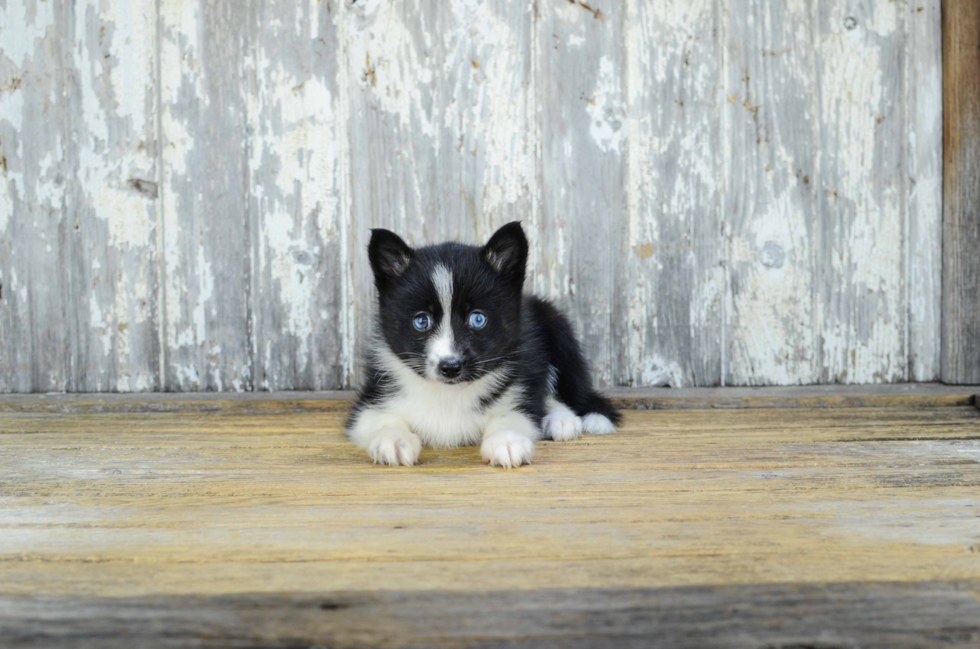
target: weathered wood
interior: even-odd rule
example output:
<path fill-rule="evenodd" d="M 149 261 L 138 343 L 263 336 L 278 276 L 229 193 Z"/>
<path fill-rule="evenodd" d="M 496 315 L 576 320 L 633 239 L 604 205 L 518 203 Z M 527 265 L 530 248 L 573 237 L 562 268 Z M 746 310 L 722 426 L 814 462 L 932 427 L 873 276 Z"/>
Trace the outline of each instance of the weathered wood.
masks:
<path fill-rule="evenodd" d="M 702 0 L 676 3 L 631 2 L 627 11 L 629 160 L 628 179 L 629 222 L 625 226 L 628 246 L 618 252 L 624 259 L 617 281 L 626 287 L 624 314 L 629 325 L 626 340 L 630 385 L 712 386 L 722 381 L 722 355 L 725 343 L 722 303 L 725 294 L 724 251 L 719 177 L 721 125 L 717 118 L 721 111 L 719 87 L 724 70 L 722 52 L 718 37 L 721 8 L 716 2 Z"/>
<path fill-rule="evenodd" d="M 626 266 L 623 262 L 627 218 L 626 183 L 627 143 L 626 80 L 626 3 L 599 0 L 591 3 L 539 2 L 535 33 L 535 80 L 541 154 L 538 190 L 539 209 L 531 225 L 533 289 L 564 307 L 579 335 L 596 381 L 601 385 L 628 383 L 631 378 L 624 359 L 625 351 L 618 342 L 625 340 L 628 286 L 615 275 Z"/>
<path fill-rule="evenodd" d="M 141 391 L 161 389 L 158 306 L 159 261 L 156 245 L 158 186 L 156 18 L 156 0 L 105 3 L 89 0 L 72 3 L 67 34 L 70 55 L 66 81 L 71 113 L 67 117 L 71 130 L 66 153 L 71 178 L 66 216 L 71 223 L 67 242 L 71 247 L 58 270 L 71 279 L 71 293 L 62 307 L 71 332 L 72 369 L 67 390 L 75 392 L 116 391 Z"/>
<path fill-rule="evenodd" d="M 68 306 L 71 289 L 71 254 L 74 226 L 67 214 L 72 171 L 68 166 L 66 151 L 71 142 L 68 100 L 63 91 L 69 54 L 69 8 L 60 0 L 8 0 L 0 10 L 0 212 L 0 380 L 0 392 L 33 392 L 62 391 L 69 387 L 71 371 L 71 325 Z"/>
<path fill-rule="evenodd" d="M 800 168 L 806 188 L 816 205 L 818 218 L 813 242 L 814 266 L 819 281 L 815 284 L 819 382 L 865 383 L 899 381 L 906 377 L 906 325 L 908 312 L 904 304 L 904 225 L 907 208 L 904 116 L 902 85 L 904 58 L 903 16 L 900 3 L 878 0 L 859 6 L 844 2 L 815 4 L 813 23 L 815 78 L 813 112 L 816 118 L 816 165 L 811 169 Z"/>
<path fill-rule="evenodd" d="M 257 411 L 72 414 L 10 413 L 0 414 L 0 590 L 8 595 L 127 596 L 362 589 L 480 591 L 484 590 L 848 581 L 978 579 L 976 511 L 980 504 L 980 410 L 968 407 L 707 410 L 627 412 L 622 430 L 613 435 L 539 445 L 532 466 L 518 471 L 493 470 L 480 463 L 478 449 L 424 450 L 419 467 L 393 470 L 374 465 L 340 433 L 346 412 Z"/>
<path fill-rule="evenodd" d="M 980 138 L 971 64 L 971 4 L 947 32 L 947 47 L 967 54 L 946 59 L 947 103 L 958 105 L 947 122 L 947 192 L 946 245 L 945 303 L 941 302 L 939 0 L 799 5 L 736 0 L 677 3 L 631 2 L 342 2 L 251 0 L 242 7 L 224 2 L 9 0 L 0 11 L 5 36 L 0 46 L 0 369 L 0 391 L 325 389 L 356 386 L 357 358 L 370 325 L 373 290 L 364 252 L 369 227 L 390 227 L 418 245 L 453 238 L 477 243 L 506 220 L 522 219 L 533 241 L 529 285 L 568 308 L 601 385 L 671 385 L 857 383 L 937 379 L 943 355 L 947 380 L 979 383 L 980 273 L 970 269 L 980 229 L 966 204 L 976 192 L 974 142 Z"/>
<path fill-rule="evenodd" d="M 880 648 L 975 647 L 980 640 L 980 581 L 903 583 L 792 584 L 630 589 L 583 589 L 473 593 L 443 592 L 332 592 L 195 597 L 96 598 L 80 600 L 58 597 L 0 597 L 0 632 L 10 646 L 94 648 L 187 646 L 208 647 L 462 647 L 667 648 L 850 647 Z"/>
<path fill-rule="evenodd" d="M 622 388 L 607 390 L 606 394 L 621 408 L 636 410 L 759 408 L 891 407 L 931 408 L 979 405 L 976 396 L 980 391 L 980 386 L 949 386 L 938 384 L 884 384 L 864 386 L 825 386 L 738 388 Z M 346 411 L 355 395 L 352 391 L 309 392 L 97 394 L 0 395 L 0 412 L 99 413 L 126 412 L 261 412 Z"/>
<path fill-rule="evenodd" d="M 496 0 L 480 4 L 459 0 L 437 3 L 388 1 L 351 4 L 345 9 L 352 199 L 346 264 L 350 277 L 348 338 L 355 340 L 355 359 L 361 355 L 373 315 L 373 282 L 365 253 L 371 227 L 391 228 L 415 246 L 455 239 L 473 244 L 488 239 L 496 227 L 531 214 L 531 190 L 536 174 L 531 139 L 531 76 L 530 37 L 532 5 Z"/>
<path fill-rule="evenodd" d="M 338 82 L 342 51 L 337 22 L 343 2 L 250 0 L 245 65 L 248 86 L 249 208 L 252 237 L 251 344 L 255 390 L 328 389 L 345 385 L 348 362 L 342 333 L 345 314 L 343 223 L 349 201 L 344 183 L 346 159 L 346 124 Z"/>
<path fill-rule="evenodd" d="M 911 381 L 939 381 L 941 368 L 942 230 L 942 193 L 943 179 L 942 132 L 943 125 L 941 0 L 926 0 L 906 3 L 905 10 L 906 37 L 908 41 L 905 56 L 905 88 L 907 117 L 908 225 L 905 236 L 906 287 L 908 318 L 908 362 L 907 379 Z"/>
<path fill-rule="evenodd" d="M 247 14 L 237 4 L 216 0 L 160 1 L 160 82 L 162 157 L 162 233 L 164 341 L 165 348 L 163 386 L 168 390 L 240 390 L 253 388 L 251 337 L 249 327 L 251 260 L 251 233 L 247 198 L 248 177 L 246 97 L 243 65 Z"/>
<path fill-rule="evenodd" d="M 980 383 L 980 257 L 977 253 L 980 248 L 980 7 L 974 2 L 960 2 L 945 0 L 943 4 L 942 26 L 943 40 L 944 157 L 943 172 L 943 209 L 942 380 L 951 383 Z"/>
<path fill-rule="evenodd" d="M 725 152 L 725 213 L 728 229 L 728 285 L 726 298 L 727 364 L 724 383 L 730 385 L 816 383 L 820 381 L 819 339 L 821 332 L 817 319 L 826 306 L 814 295 L 820 285 L 820 270 L 814 266 L 814 251 L 819 244 L 820 216 L 815 195 L 815 170 L 820 149 L 819 132 L 818 81 L 815 77 L 814 18 L 808 5 L 758 1 L 737 9 L 730 1 L 723 22 L 726 55 L 724 121 L 725 140 L 730 143 Z"/>
<path fill-rule="evenodd" d="M 895 381 L 907 378 L 930 381 L 938 377 L 940 269 L 940 139 L 938 2 L 913 3 L 907 7 L 883 0 L 858 9 L 845 3 L 822 3 L 816 12 L 802 5 L 759 3 L 726 11 L 726 129 L 732 139 L 726 160 L 726 217 L 731 218 L 727 384 Z"/>

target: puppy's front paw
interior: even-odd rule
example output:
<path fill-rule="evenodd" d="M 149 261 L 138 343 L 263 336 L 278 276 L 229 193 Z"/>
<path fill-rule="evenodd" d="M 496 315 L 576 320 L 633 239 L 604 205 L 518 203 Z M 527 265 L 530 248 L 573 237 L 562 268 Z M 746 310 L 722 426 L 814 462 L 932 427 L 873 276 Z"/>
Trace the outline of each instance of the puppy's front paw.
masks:
<path fill-rule="evenodd" d="M 376 464 L 395 466 L 401 465 L 410 466 L 416 463 L 421 450 L 421 441 L 417 435 L 397 428 L 387 428 L 379 431 L 373 438 L 367 448 L 368 454 Z"/>
<path fill-rule="evenodd" d="M 534 442 L 527 437 L 511 431 L 501 431 L 488 436 L 481 445 L 481 457 L 492 466 L 498 466 L 508 468 L 515 468 L 525 464 L 530 464 L 534 450 Z"/>
<path fill-rule="evenodd" d="M 542 420 L 542 427 L 546 435 L 555 441 L 566 441 L 576 439 L 581 435 L 583 423 L 581 419 L 572 412 L 568 410 L 556 410 L 545 416 Z"/>

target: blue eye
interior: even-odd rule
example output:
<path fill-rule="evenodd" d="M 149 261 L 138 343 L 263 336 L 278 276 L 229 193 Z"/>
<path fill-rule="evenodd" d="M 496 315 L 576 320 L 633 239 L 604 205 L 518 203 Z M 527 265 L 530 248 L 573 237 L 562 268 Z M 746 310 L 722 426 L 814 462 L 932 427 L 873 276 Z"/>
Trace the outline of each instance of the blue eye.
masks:
<path fill-rule="evenodd" d="M 477 329 L 481 329 L 485 327 L 487 322 L 487 318 L 486 315 L 479 311 L 475 311 L 470 314 L 469 320 L 469 324 L 471 328 Z"/>
<path fill-rule="evenodd" d="M 414 317 L 413 324 L 416 330 L 421 331 L 427 331 L 431 326 L 431 320 L 428 314 L 424 313 L 419 313 Z"/>

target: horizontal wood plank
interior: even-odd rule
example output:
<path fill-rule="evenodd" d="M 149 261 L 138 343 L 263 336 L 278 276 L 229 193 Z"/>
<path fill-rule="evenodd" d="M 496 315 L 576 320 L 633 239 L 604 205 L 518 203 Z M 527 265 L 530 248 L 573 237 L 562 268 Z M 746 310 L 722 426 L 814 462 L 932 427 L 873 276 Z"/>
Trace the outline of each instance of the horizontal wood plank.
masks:
<path fill-rule="evenodd" d="M 980 640 L 980 532 L 980 410 L 970 405 L 896 406 L 896 389 L 872 388 L 864 407 L 846 407 L 843 395 L 821 397 L 836 407 L 628 410 L 618 433 L 538 446 L 533 465 L 509 472 L 483 466 L 476 447 L 423 451 L 419 467 L 380 468 L 342 437 L 348 401 L 335 398 L 172 398 L 160 395 L 140 401 L 116 396 L 79 404 L 54 396 L 41 408 L 10 398 L 0 424 L 0 646 L 65 647 L 165 646 L 238 647 L 644 646 L 689 647 L 968 647 Z M 914 391 L 919 399 L 947 399 L 954 392 L 934 385 Z"/>
<path fill-rule="evenodd" d="M 174 646 L 291 648 L 324 646 L 339 649 L 349 647 L 559 647 L 563 649 L 622 647 L 653 648 L 863 647 L 868 648 L 976 647 L 980 640 L 980 581 L 947 583 L 852 583 L 823 585 L 706 586 L 656 589 L 585 589 L 472 593 L 442 592 L 330 592 L 199 597 L 195 596 L 78 600 L 56 597 L 0 597 L 0 631 L 8 646 L 95 648 L 101 649 Z"/>
<path fill-rule="evenodd" d="M 509 472 L 485 467 L 475 447 L 446 450 L 424 449 L 418 468 L 378 468 L 342 436 L 345 410 L 111 413 L 2 413 L 0 422 L 0 593 L 102 596 L 317 591 L 325 589 L 458 590 L 678 586 L 682 585 L 980 578 L 976 517 L 980 502 L 980 410 L 967 406 L 943 408 L 899 407 L 630 411 L 617 434 L 539 445 L 532 466 Z"/>

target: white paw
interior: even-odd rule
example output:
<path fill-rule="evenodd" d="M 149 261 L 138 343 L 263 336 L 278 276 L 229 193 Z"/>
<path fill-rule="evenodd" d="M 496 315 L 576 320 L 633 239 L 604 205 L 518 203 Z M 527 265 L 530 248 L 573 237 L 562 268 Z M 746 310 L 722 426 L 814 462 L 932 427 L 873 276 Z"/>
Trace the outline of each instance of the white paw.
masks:
<path fill-rule="evenodd" d="M 534 448 L 534 442 L 526 436 L 510 431 L 501 431 L 491 435 L 484 440 L 481 446 L 481 457 L 492 466 L 498 466 L 508 468 L 515 468 L 525 464 L 531 464 Z"/>
<path fill-rule="evenodd" d="M 395 466 L 401 465 L 410 466 L 415 464 L 421 451 L 421 441 L 417 435 L 397 428 L 388 428 L 380 431 L 373 437 L 367 448 L 368 454 L 376 464 Z"/>
<path fill-rule="evenodd" d="M 583 421 L 571 411 L 566 409 L 554 411 L 545 416 L 542 420 L 542 427 L 546 435 L 555 441 L 566 441 L 576 439 L 580 436 L 583 428 Z"/>
<path fill-rule="evenodd" d="M 591 413 L 582 418 L 582 427 L 585 432 L 590 434 L 601 435 L 615 432 L 616 428 L 614 424 L 609 419 L 603 415 L 595 413 Z"/>

